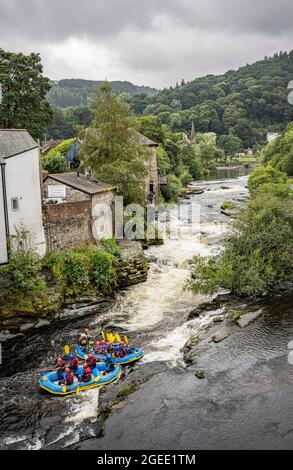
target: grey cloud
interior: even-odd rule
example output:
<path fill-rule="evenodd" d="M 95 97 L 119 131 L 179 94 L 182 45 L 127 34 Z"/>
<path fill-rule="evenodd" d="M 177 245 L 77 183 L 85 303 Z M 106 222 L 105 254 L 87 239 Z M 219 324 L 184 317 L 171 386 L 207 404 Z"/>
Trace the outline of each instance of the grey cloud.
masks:
<path fill-rule="evenodd" d="M 201 74 L 222 72 L 227 69 L 256 59 L 282 49 L 292 49 L 293 33 L 291 25 L 293 14 L 293 0 L 83 0 L 0 0 L 0 44 L 3 48 L 27 52 L 40 50 L 45 68 L 45 72 L 53 78 L 76 76 L 100 79 L 107 75 L 108 79 L 124 79 L 159 86 L 172 84 L 183 77 L 190 79 Z M 70 54 L 68 59 L 55 53 L 69 42 L 69 38 L 80 42 L 79 54 Z M 86 52 L 89 45 L 97 50 L 86 69 L 82 49 Z M 100 53 L 105 53 L 108 59 L 102 71 Z"/>
<path fill-rule="evenodd" d="M 217 29 L 239 31 L 259 31 L 270 34 L 282 34 L 292 28 L 293 2 L 289 0 L 195 0 L 109 0 L 105 1 L 89 0 L 80 1 L 74 0 L 0 0 L 0 15 L 1 35 L 21 33 L 24 38 L 46 41 L 59 42 L 71 36 L 95 37 L 101 39 L 110 35 L 115 36 L 129 27 L 142 32 L 154 29 L 154 20 L 161 15 L 173 22 L 177 22 L 192 28 Z"/>

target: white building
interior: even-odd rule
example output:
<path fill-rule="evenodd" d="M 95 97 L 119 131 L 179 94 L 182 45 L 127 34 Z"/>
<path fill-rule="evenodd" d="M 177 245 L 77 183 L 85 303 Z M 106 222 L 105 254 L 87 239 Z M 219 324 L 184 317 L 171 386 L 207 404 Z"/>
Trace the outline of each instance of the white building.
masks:
<path fill-rule="evenodd" d="M 17 232 L 22 230 L 28 233 L 28 239 L 32 248 L 36 250 L 41 256 L 45 254 L 46 250 L 46 245 L 42 218 L 41 199 L 40 173 L 39 160 L 39 146 L 29 134 L 26 130 L 0 130 L 0 165 L 1 169 L 0 180 L 0 264 L 5 264 L 8 260 L 8 252 L 7 248 L 9 239 L 13 240 L 13 236 L 17 235 Z"/>
<path fill-rule="evenodd" d="M 267 142 L 270 143 L 274 141 L 281 136 L 281 134 L 276 132 L 268 132 L 266 138 Z"/>

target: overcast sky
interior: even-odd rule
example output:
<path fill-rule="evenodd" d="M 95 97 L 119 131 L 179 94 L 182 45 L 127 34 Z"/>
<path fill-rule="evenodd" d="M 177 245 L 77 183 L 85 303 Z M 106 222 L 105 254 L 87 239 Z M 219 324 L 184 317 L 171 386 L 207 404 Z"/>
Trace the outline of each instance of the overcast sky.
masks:
<path fill-rule="evenodd" d="M 187 80 L 210 73 L 220 73 L 264 57 L 280 50 L 293 50 L 293 0 L 22 0 L 0 0 L 0 46 L 6 50 L 28 52 L 40 52 L 46 75 L 53 79 L 72 78 L 127 80 L 137 84 L 161 87 L 173 85 L 183 77 Z"/>

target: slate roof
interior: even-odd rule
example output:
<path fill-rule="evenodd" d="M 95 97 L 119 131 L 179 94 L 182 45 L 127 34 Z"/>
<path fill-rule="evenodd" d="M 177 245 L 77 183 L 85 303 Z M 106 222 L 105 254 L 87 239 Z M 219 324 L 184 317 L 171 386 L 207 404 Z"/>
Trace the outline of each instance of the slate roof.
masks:
<path fill-rule="evenodd" d="M 133 129 L 129 129 L 129 141 L 133 143 L 138 142 L 143 146 L 145 146 L 158 147 L 158 143 L 150 139 L 141 133 Z M 97 129 L 88 128 L 87 130 L 89 133 L 90 131 L 92 136 L 98 139 L 99 137 L 99 130 Z"/>
<path fill-rule="evenodd" d="M 38 148 L 38 144 L 25 129 L 0 129 L 0 157 L 4 158 L 8 158 L 25 152 L 33 149 Z"/>
<path fill-rule="evenodd" d="M 62 184 L 66 185 L 90 195 L 94 195 L 100 193 L 109 191 L 117 189 L 116 187 L 107 184 L 96 180 L 89 180 L 83 175 L 77 176 L 77 173 L 62 173 L 60 174 L 50 174 L 46 176 L 45 181 L 49 178 Z"/>
<path fill-rule="evenodd" d="M 139 140 L 141 145 L 145 146 L 158 147 L 158 143 L 155 142 L 139 132 L 132 129 L 131 128 L 131 132 L 138 137 Z M 130 140 L 132 140 L 132 136 L 131 135 Z"/>
<path fill-rule="evenodd" d="M 41 151 L 42 155 L 46 155 L 47 153 L 55 148 L 64 141 L 62 139 L 56 140 L 50 139 L 52 140 L 47 141 L 42 143 Z"/>

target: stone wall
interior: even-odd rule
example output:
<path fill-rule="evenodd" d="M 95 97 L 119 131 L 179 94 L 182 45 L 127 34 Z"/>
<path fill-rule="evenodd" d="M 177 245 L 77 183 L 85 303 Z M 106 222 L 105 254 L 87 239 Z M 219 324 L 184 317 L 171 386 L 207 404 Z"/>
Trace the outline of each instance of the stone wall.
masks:
<path fill-rule="evenodd" d="M 141 243 L 137 241 L 130 241 L 124 240 L 119 243 L 121 250 L 121 259 L 116 269 L 117 274 L 118 278 L 118 287 L 123 288 L 143 282 L 147 281 L 148 269 L 148 264 Z"/>
<path fill-rule="evenodd" d="M 159 179 L 157 161 L 157 149 L 158 148 L 154 147 L 150 150 L 152 151 L 148 164 L 148 175 L 146 179 L 146 185 L 147 195 L 149 194 L 150 190 L 150 186 L 152 183 L 153 187 L 153 191 L 157 200 L 158 197 L 160 192 Z"/>
<path fill-rule="evenodd" d="M 51 204 L 43 206 L 43 214 L 45 233 L 47 245 L 47 250 L 51 253 L 57 251 L 69 249 L 77 246 L 81 244 L 85 244 L 93 242 L 91 223 L 91 200 L 84 200 L 75 202 L 58 204 Z"/>
<path fill-rule="evenodd" d="M 90 200 L 91 198 L 89 195 L 79 190 L 72 188 L 69 186 L 56 181 L 50 178 L 47 178 L 43 184 L 43 197 L 48 200 L 48 186 L 65 186 L 66 188 L 66 202 L 70 203 L 79 201 Z"/>

